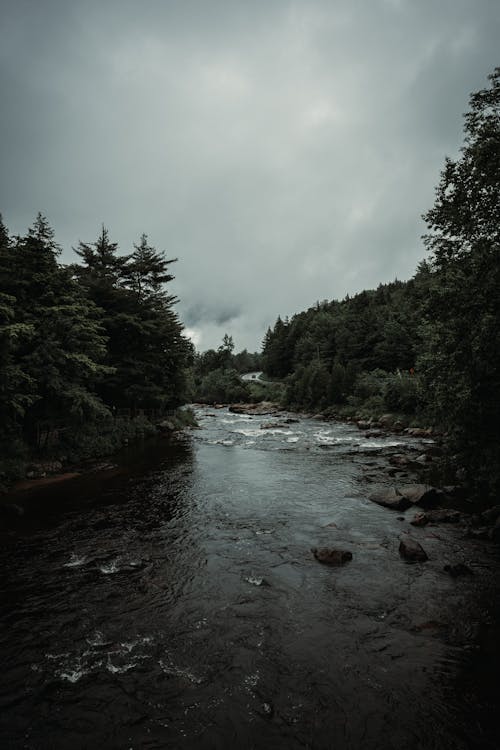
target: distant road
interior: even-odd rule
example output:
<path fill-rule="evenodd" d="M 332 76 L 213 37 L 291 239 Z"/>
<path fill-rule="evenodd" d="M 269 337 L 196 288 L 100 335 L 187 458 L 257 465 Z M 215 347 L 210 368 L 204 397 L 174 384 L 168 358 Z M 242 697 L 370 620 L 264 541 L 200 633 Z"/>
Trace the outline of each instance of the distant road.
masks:
<path fill-rule="evenodd" d="M 263 373 L 261 371 L 259 372 L 252 372 L 241 375 L 241 379 L 245 381 L 260 380 Z"/>

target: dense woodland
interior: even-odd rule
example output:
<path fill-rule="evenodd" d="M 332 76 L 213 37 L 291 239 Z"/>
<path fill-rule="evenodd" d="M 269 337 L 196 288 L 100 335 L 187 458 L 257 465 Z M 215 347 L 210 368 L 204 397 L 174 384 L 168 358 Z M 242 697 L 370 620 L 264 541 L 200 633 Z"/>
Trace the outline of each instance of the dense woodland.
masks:
<path fill-rule="evenodd" d="M 424 217 L 429 228 L 424 240 L 429 255 L 408 282 L 396 281 L 339 301 L 325 302 L 285 320 L 278 319 L 263 341 L 263 368 L 269 376 L 286 379 L 285 406 L 309 409 L 340 409 L 341 413 L 362 411 L 368 416 L 394 411 L 446 431 L 456 462 L 465 468 L 472 484 L 481 492 L 496 496 L 500 488 L 500 87 L 500 67 L 489 78 L 490 86 L 470 96 L 470 110 L 465 116 L 465 142 L 458 160 L 447 159 L 436 192 L 435 204 Z"/>
<path fill-rule="evenodd" d="M 172 262 L 150 245 L 145 234 L 129 254 L 121 255 L 104 227 L 94 244 L 80 243 L 76 251 L 81 261 L 67 267 L 57 262 L 60 251 L 48 221 L 40 213 L 25 236 L 10 237 L 4 223 L 0 224 L 0 443 L 3 472 L 9 474 L 9 463 L 35 452 L 48 451 L 55 440 L 59 450 L 74 456 L 104 453 L 147 429 L 150 414 L 159 415 L 185 402 L 188 396 L 186 370 L 192 359 L 192 346 L 183 335 L 183 328 L 173 307 L 176 300 L 164 288 L 173 278 L 169 271 Z"/>
<path fill-rule="evenodd" d="M 495 496 L 500 487 L 500 67 L 489 78 L 489 86 L 471 96 L 469 112 L 465 116 L 465 142 L 458 160 L 446 159 L 432 209 L 424 216 L 429 230 L 424 239 L 428 254 L 411 280 L 390 282 L 339 301 L 324 301 L 283 321 L 280 317 L 264 337 L 262 354 L 235 353 L 232 337 L 226 335 L 218 349 L 195 355 L 174 309 L 175 299 L 167 291 L 172 261 L 149 245 L 146 234 L 127 256 L 119 253 L 104 227 L 95 243 L 78 245 L 79 264 L 61 265 L 53 231 L 41 214 L 24 237 L 12 237 L 0 222 L 0 446 L 5 474 L 9 460 L 44 448 L 44 439 L 59 429 L 69 453 L 99 453 L 119 444 L 125 432 L 144 429 L 148 420 L 120 423 L 120 414 L 158 416 L 192 398 L 212 403 L 279 397 L 285 407 L 342 414 L 361 413 L 374 417 L 387 411 L 446 432 L 456 463 L 463 466 L 478 492 Z M 241 382 L 240 373 L 262 369 L 277 386 Z"/>

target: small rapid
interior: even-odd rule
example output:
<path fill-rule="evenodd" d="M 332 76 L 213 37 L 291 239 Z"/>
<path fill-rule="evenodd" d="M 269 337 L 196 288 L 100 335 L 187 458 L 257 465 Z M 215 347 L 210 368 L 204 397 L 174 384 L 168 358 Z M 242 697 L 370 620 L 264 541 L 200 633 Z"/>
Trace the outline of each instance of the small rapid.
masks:
<path fill-rule="evenodd" d="M 197 411 L 200 429 L 174 439 L 150 442 L 118 458 L 116 467 L 15 496 L 25 511 L 1 530 L 1 629 L 0 742 L 2 748 L 243 748 L 388 749 L 493 750 L 500 738 L 495 728 L 496 682 L 494 636 L 498 631 L 498 553 L 494 545 L 465 537 L 463 528 L 450 525 L 415 529 L 408 524 L 414 511 L 395 513 L 369 501 L 371 492 L 391 485 L 388 458 L 398 451 L 418 455 L 429 441 L 386 434 L 368 436 L 352 425 L 322 422 L 292 414 L 254 416 L 201 406 Z M 429 562 L 409 566 L 398 555 L 399 535 L 409 529 L 429 553 Z M 353 560 L 338 569 L 319 564 L 310 552 L 312 546 L 333 546 L 352 551 Z M 443 571 L 444 564 L 465 561 L 474 574 L 455 580 Z"/>

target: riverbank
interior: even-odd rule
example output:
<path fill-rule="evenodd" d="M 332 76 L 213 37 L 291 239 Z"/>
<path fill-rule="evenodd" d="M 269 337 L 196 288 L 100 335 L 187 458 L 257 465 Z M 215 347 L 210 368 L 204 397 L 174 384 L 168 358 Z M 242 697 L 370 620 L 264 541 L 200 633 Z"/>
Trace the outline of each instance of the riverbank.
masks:
<path fill-rule="evenodd" d="M 177 432 L 189 429 L 196 429 L 197 425 L 193 412 L 189 407 L 176 410 L 166 418 L 154 422 L 143 416 L 132 418 L 111 418 L 98 425 L 84 425 L 70 436 L 64 436 L 58 444 L 47 450 L 30 452 L 26 447 L 23 454 L 0 462 L 0 500 L 5 495 L 33 489 L 73 479 L 83 474 L 107 469 L 114 465 L 102 460 L 111 457 L 126 446 L 137 444 L 152 436 L 167 437 Z"/>
<path fill-rule="evenodd" d="M 210 407 L 195 408 L 200 430 L 145 442 L 140 450 L 131 445 L 116 470 L 87 475 L 36 491 L 22 516 L 3 531 L 0 558 L 4 580 L 0 648 L 4 674 L 0 739 L 5 746 L 142 747 L 145 736 L 152 747 L 232 747 L 236 736 L 245 745 L 291 750 L 336 747 L 346 750 L 387 747 L 424 747 L 428 750 L 484 750 L 497 746 L 498 547 L 468 535 L 460 523 L 412 525 L 413 516 L 426 511 L 418 504 L 399 511 L 381 506 L 370 497 L 393 487 L 407 491 L 415 475 L 388 477 L 394 455 L 417 456 L 432 440 L 403 434 L 371 437 L 354 425 L 308 418 L 292 413 L 246 415 Z M 411 563 L 400 553 L 401 537 L 412 537 L 424 550 L 428 559 Z M 339 556 L 323 557 L 324 548 L 350 552 Z"/>

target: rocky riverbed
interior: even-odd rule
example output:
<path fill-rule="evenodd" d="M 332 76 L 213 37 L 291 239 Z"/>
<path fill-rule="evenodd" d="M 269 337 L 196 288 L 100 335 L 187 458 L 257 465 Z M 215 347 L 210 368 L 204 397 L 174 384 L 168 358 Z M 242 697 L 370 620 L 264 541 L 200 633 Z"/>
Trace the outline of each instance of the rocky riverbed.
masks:
<path fill-rule="evenodd" d="M 3 747 L 50 748 L 120 747 L 181 748 L 246 747 L 367 749 L 492 750 L 500 745 L 497 718 L 499 551 L 490 534 L 497 520 L 475 516 L 454 489 L 428 486 L 415 459 L 437 448 L 433 436 L 369 432 L 356 426 L 281 412 L 253 414 L 201 406 L 196 410 L 200 429 L 170 441 L 154 441 L 115 459 L 117 467 L 14 496 L 22 511 L 4 520 L 0 558 L 3 574 L 0 648 L 4 677 L 0 693 L 0 740 Z M 390 508 L 378 500 L 392 496 L 407 507 Z"/>

